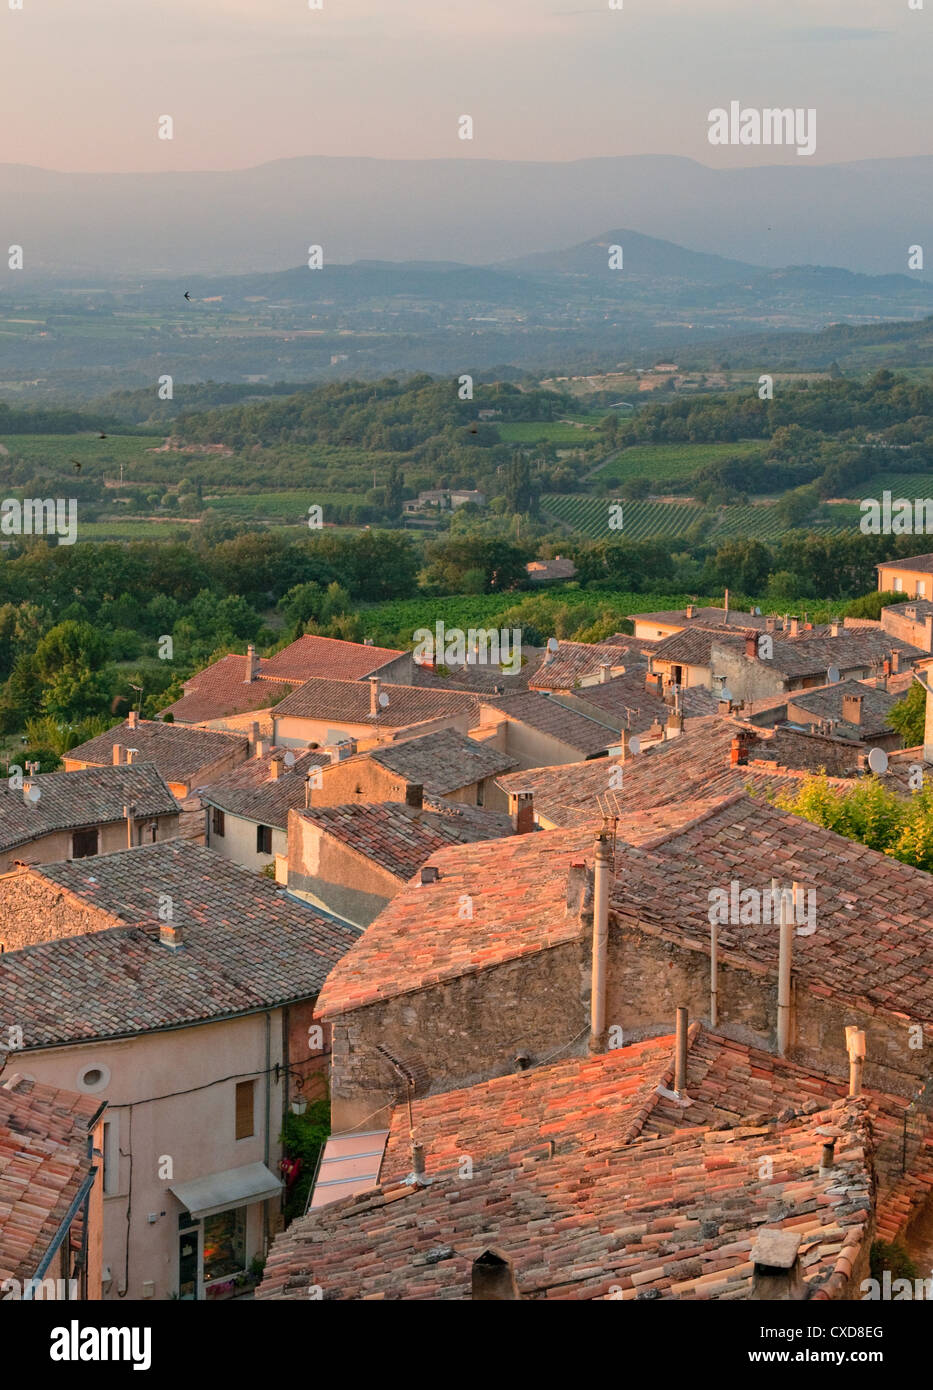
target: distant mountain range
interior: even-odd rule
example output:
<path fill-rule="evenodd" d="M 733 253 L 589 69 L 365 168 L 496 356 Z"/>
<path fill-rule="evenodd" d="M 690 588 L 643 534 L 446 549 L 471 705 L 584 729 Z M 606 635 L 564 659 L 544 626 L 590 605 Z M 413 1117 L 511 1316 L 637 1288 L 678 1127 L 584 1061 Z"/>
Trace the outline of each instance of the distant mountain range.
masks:
<path fill-rule="evenodd" d="M 862 273 L 896 274 L 907 269 L 907 247 L 921 243 L 933 255 L 929 191 L 933 184 L 933 156 L 822 166 L 797 164 L 722 170 L 675 156 L 635 156 L 564 162 L 521 162 L 462 159 L 404 161 L 310 156 L 227 172 L 117 174 L 63 173 L 16 165 L 0 165 L 3 243 L 24 246 L 25 271 L 10 272 L 0 258 L 0 287 L 21 288 L 38 275 L 105 286 L 118 277 L 179 276 L 273 271 L 304 263 L 309 244 L 323 245 L 326 263 L 430 261 L 534 270 L 536 257 L 577 244 L 601 227 L 636 226 L 643 235 L 695 248 L 693 253 L 758 266 L 831 265 Z"/>

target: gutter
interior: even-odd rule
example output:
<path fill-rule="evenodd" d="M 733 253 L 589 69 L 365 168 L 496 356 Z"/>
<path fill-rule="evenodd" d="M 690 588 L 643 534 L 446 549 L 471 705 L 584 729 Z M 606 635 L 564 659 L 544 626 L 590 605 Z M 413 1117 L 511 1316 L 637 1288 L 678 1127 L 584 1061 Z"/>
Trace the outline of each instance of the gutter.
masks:
<path fill-rule="evenodd" d="M 88 1197 L 98 1172 L 98 1167 L 92 1167 L 71 1204 L 33 1276 L 34 1279 L 41 1279 L 49 1267 L 54 1256 L 60 1247 L 82 1205 Z M 32 1299 L 33 1290 L 27 1282 L 24 1292 L 24 1299 Z"/>

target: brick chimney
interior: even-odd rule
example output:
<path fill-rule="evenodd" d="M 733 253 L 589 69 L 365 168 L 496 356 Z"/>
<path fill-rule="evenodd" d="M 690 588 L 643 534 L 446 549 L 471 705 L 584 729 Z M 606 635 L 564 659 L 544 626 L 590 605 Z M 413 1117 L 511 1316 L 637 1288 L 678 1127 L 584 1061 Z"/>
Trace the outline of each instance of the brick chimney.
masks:
<path fill-rule="evenodd" d="M 844 694 L 842 704 L 842 721 L 855 725 L 860 725 L 862 718 L 863 694 Z"/>
<path fill-rule="evenodd" d="M 250 643 L 248 646 L 245 661 L 245 670 L 244 683 L 248 683 L 253 681 L 259 676 L 260 664 L 254 644 Z"/>
<path fill-rule="evenodd" d="M 733 739 L 731 743 L 730 754 L 730 766 L 734 767 L 747 765 L 748 761 L 748 740 L 746 735 L 739 733 Z"/>
<path fill-rule="evenodd" d="M 129 729 L 134 730 L 138 728 L 138 712 L 132 709 L 127 716 L 127 724 Z"/>
<path fill-rule="evenodd" d="M 492 1249 L 488 1249 L 473 1261 L 471 1275 L 471 1300 L 476 1301 L 514 1301 L 520 1299 L 513 1267 L 507 1257 Z"/>
<path fill-rule="evenodd" d="M 112 749 L 112 761 L 114 766 L 122 765 L 125 761 L 125 755 L 123 747 L 115 742 Z"/>
<path fill-rule="evenodd" d="M 758 656 L 758 635 L 756 631 L 747 631 L 745 635 L 745 654 L 748 659 L 752 660 L 756 660 Z"/>
<path fill-rule="evenodd" d="M 381 689 L 381 678 L 378 676 L 369 676 L 370 694 L 370 717 L 376 717 L 380 712 L 381 708 L 379 700 Z"/>
<path fill-rule="evenodd" d="M 525 792 L 509 793 L 508 802 L 508 808 L 512 823 L 514 833 L 521 834 L 532 832 L 535 828 L 534 815 L 533 792 Z"/>
<path fill-rule="evenodd" d="M 777 623 L 774 615 L 769 615 L 766 619 L 766 631 L 771 634 L 775 631 Z"/>
<path fill-rule="evenodd" d="M 269 768 L 269 780 L 277 780 L 285 774 L 288 770 L 285 764 L 283 755 L 277 754 L 271 758 Z"/>
<path fill-rule="evenodd" d="M 692 604 L 687 604 L 685 611 L 685 618 L 688 620 L 692 620 L 695 615 L 695 606 Z"/>
<path fill-rule="evenodd" d="M 173 951 L 178 951 L 184 948 L 183 930 L 181 925 L 173 922 L 161 921 L 159 931 L 160 944 Z"/>
<path fill-rule="evenodd" d="M 753 1267 L 752 1287 L 749 1296 L 753 1300 L 780 1301 L 801 1301 L 807 1296 L 799 1262 L 800 1234 L 789 1230 L 761 1229 L 751 1251 Z"/>
<path fill-rule="evenodd" d="M 662 694 L 662 674 L 649 671 L 646 675 L 645 685 L 647 693 L 655 695 L 660 698 Z"/>
<path fill-rule="evenodd" d="M 839 636 L 840 628 L 840 622 L 839 618 L 834 616 L 831 621 L 830 626 L 830 633 L 831 637 L 835 638 Z"/>
<path fill-rule="evenodd" d="M 799 616 L 795 615 L 791 615 L 789 619 L 790 627 L 790 637 L 795 638 L 799 636 L 800 624 Z"/>
<path fill-rule="evenodd" d="M 897 674 L 900 672 L 901 654 L 900 649 L 893 649 L 891 655 L 891 664 L 892 674 Z"/>

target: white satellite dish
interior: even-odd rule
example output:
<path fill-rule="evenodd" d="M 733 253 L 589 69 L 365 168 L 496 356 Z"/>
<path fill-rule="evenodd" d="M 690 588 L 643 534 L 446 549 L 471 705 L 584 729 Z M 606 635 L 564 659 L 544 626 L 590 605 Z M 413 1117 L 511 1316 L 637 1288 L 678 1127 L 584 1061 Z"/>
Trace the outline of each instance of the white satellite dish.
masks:
<path fill-rule="evenodd" d="M 289 751 L 284 754 L 284 762 L 287 767 L 293 767 L 296 761 L 295 753 Z"/>
<path fill-rule="evenodd" d="M 724 701 L 732 702 L 732 694 L 728 687 L 724 685 L 720 693 L 720 698 Z"/>
<path fill-rule="evenodd" d="M 629 750 L 633 755 L 637 755 L 640 751 L 641 745 L 639 736 L 635 734 L 629 741 Z"/>
<path fill-rule="evenodd" d="M 761 615 L 761 611 L 760 607 L 756 605 L 753 610 L 754 615 L 759 616 Z"/>
<path fill-rule="evenodd" d="M 40 799 L 41 795 L 41 789 L 34 785 L 28 787 L 27 794 L 30 800 L 34 803 Z"/>
<path fill-rule="evenodd" d="M 556 653 L 558 650 L 558 639 L 555 637 L 550 637 L 547 642 L 547 651 L 550 653 Z"/>
<path fill-rule="evenodd" d="M 879 748 L 873 748 L 869 755 L 868 761 L 871 771 L 878 775 L 882 775 L 887 771 L 888 765 L 888 756 L 885 751 Z"/>
<path fill-rule="evenodd" d="M 838 683 L 840 680 L 840 670 L 834 664 L 827 669 L 827 679 L 829 683 Z"/>
<path fill-rule="evenodd" d="M 384 693 L 380 693 L 378 700 L 379 704 L 382 708 L 386 708 L 389 704 L 389 696 Z"/>

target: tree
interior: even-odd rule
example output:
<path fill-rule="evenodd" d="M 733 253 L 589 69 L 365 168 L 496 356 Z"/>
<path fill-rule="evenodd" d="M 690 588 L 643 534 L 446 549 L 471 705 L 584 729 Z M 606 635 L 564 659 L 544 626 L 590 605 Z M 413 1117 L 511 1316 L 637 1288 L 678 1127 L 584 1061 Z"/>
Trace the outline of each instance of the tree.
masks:
<path fill-rule="evenodd" d="M 56 625 L 39 641 L 34 654 L 35 671 L 43 687 L 41 705 L 44 712 L 70 720 L 101 713 L 109 699 L 111 679 L 105 667 L 109 656 L 109 643 L 106 636 L 90 624 L 69 621 Z"/>
<path fill-rule="evenodd" d="M 530 461 L 525 453 L 517 452 L 506 467 L 505 491 L 507 510 L 514 514 L 534 514 L 537 509 L 537 496 L 532 483 Z"/>
<path fill-rule="evenodd" d="M 915 681 L 912 685 L 905 699 L 892 706 L 887 716 L 889 724 L 901 735 L 905 747 L 916 747 L 924 742 L 926 695 L 925 688 Z"/>

